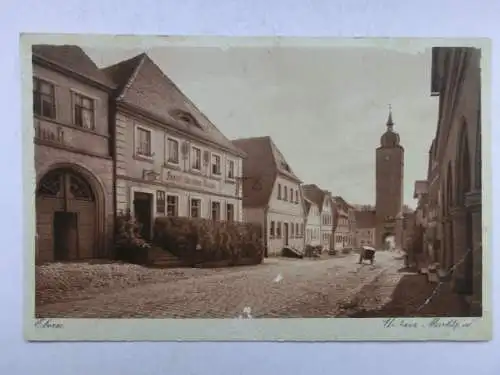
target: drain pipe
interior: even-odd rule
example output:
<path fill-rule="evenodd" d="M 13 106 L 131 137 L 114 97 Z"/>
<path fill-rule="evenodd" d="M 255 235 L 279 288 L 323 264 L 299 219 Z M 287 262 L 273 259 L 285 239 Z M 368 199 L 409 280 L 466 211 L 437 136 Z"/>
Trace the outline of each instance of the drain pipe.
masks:
<path fill-rule="evenodd" d="M 267 238 L 268 232 L 268 223 L 267 225 L 268 220 L 269 204 L 268 204 L 264 207 L 263 222 L 263 226 L 262 224 L 263 232 L 262 236 L 263 235 L 262 239 L 264 243 L 264 257 L 267 258 L 268 256 L 268 236 Z"/>

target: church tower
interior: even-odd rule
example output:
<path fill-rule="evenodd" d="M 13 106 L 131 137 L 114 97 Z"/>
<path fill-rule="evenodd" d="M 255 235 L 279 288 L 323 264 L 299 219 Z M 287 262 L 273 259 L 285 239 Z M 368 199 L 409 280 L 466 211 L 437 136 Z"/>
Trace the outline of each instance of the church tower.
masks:
<path fill-rule="evenodd" d="M 401 248 L 403 244 L 403 191 L 404 169 L 404 149 L 400 144 L 400 138 L 398 133 L 394 131 L 394 125 L 392 117 L 392 111 L 389 107 L 389 113 L 386 125 L 387 129 L 380 139 L 380 145 L 376 150 L 376 218 L 377 222 L 376 231 L 376 247 L 379 249 L 384 248 L 387 237 L 393 236 L 396 248 Z"/>

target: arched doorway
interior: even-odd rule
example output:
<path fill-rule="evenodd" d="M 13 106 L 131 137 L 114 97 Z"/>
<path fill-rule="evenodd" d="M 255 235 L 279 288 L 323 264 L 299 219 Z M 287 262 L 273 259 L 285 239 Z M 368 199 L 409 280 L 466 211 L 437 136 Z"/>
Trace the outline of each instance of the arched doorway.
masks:
<path fill-rule="evenodd" d="M 89 182 L 80 174 L 69 168 L 58 168 L 47 173 L 41 178 L 37 186 L 36 197 L 37 252 L 38 261 L 61 261 L 90 258 L 94 256 L 96 242 L 97 214 L 95 194 Z"/>
<path fill-rule="evenodd" d="M 382 244 L 383 248 L 387 250 L 391 250 L 395 248 L 395 240 L 396 238 L 394 233 L 389 232 L 385 232 L 382 236 Z"/>

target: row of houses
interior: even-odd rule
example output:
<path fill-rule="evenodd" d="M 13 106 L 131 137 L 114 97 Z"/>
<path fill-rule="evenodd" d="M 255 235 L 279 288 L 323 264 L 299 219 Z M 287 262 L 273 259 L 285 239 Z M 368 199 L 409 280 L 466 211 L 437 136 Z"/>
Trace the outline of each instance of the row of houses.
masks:
<path fill-rule="evenodd" d="M 262 224 L 267 255 L 278 255 L 285 246 L 302 252 L 307 245 L 320 245 L 323 249 L 355 247 L 356 239 L 354 208 L 342 199 L 314 185 L 303 185 L 270 137 L 230 140 L 194 105 L 146 53 L 100 69 L 79 46 L 35 45 L 32 50 L 33 104 L 36 186 L 36 260 L 40 262 L 106 257 L 112 255 L 115 219 L 121 212 L 130 211 L 141 224 L 141 235 L 148 240 L 152 240 L 154 219 L 159 216 L 182 216 L 217 220 L 253 222 Z"/>
<path fill-rule="evenodd" d="M 481 50 L 474 48 L 462 48 L 440 47 L 432 50 L 432 95 L 439 97 L 439 110 L 435 137 L 430 144 L 429 151 L 427 178 L 415 182 L 414 197 L 418 202 L 415 213 L 412 258 L 420 268 L 436 267 L 442 275 L 448 276 L 456 293 L 463 296 L 468 303 L 472 314 L 480 314 L 482 297 L 482 203 L 481 138 Z"/>

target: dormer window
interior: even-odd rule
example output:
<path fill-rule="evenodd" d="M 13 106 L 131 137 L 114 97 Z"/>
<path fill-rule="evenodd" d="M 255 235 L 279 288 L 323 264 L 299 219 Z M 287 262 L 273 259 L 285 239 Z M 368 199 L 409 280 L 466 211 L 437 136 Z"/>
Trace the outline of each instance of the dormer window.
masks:
<path fill-rule="evenodd" d="M 170 112 L 170 114 L 176 119 L 187 125 L 194 125 L 200 127 L 198 123 L 194 117 L 189 113 L 185 111 L 181 110 L 175 110 Z"/>

